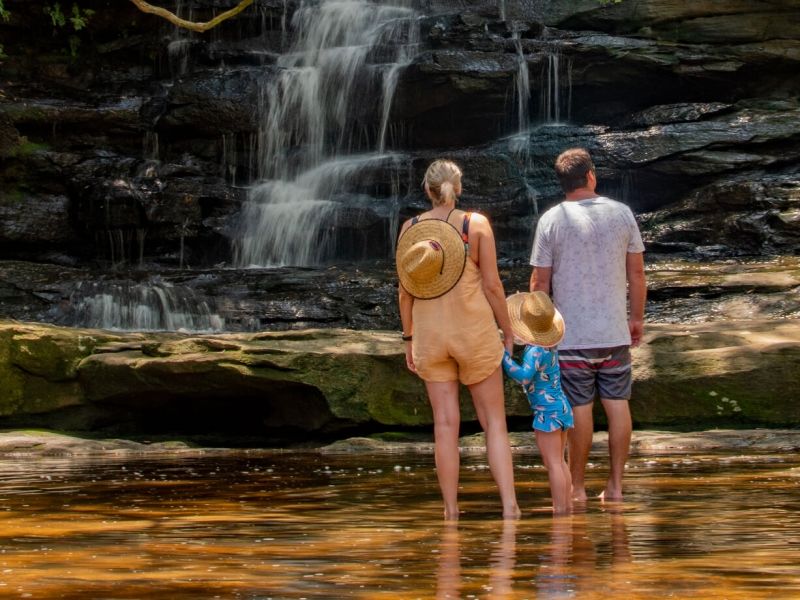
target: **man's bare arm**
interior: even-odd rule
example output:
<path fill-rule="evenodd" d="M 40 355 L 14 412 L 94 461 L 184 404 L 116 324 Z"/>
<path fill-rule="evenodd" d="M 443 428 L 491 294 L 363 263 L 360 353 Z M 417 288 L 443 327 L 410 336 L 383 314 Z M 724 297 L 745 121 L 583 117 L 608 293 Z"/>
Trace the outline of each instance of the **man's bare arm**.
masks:
<path fill-rule="evenodd" d="M 551 283 L 552 267 L 543 267 L 535 266 L 533 269 L 530 281 L 530 291 L 542 291 L 549 295 L 551 290 Z"/>
<path fill-rule="evenodd" d="M 646 281 L 644 267 L 643 253 L 628 253 L 626 257 L 626 273 L 628 284 L 629 304 L 630 308 L 629 325 L 632 341 L 632 346 L 637 346 L 640 342 L 643 334 L 644 326 L 644 312 L 646 297 Z"/>

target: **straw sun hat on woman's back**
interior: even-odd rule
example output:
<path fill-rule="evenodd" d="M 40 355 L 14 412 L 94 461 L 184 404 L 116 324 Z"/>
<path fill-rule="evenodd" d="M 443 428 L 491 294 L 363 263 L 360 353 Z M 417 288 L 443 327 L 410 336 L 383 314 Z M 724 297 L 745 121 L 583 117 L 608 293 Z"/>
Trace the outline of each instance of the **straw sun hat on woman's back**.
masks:
<path fill-rule="evenodd" d="M 466 258 L 466 250 L 461 235 L 453 225 L 443 220 L 431 218 L 421 220 L 412 225 L 403 233 L 398 242 L 396 254 L 397 270 L 401 285 L 411 295 L 420 299 L 429 299 L 438 297 L 446 293 L 456 285 L 464 270 Z"/>

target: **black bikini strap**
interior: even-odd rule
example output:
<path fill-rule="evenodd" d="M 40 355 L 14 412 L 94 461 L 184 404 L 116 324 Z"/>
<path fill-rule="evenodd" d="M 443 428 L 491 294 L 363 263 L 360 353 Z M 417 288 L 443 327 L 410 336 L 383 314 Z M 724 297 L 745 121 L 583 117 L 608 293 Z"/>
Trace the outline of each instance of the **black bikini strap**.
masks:
<path fill-rule="evenodd" d="M 419 216 L 415 216 L 412 218 L 411 225 L 415 225 L 419 220 Z"/>

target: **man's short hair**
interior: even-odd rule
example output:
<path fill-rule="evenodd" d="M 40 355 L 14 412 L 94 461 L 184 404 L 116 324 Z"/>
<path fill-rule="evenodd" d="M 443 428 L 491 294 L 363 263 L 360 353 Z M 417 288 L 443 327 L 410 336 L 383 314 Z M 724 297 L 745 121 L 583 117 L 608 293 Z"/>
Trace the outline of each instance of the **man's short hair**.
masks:
<path fill-rule="evenodd" d="M 557 158 L 555 162 L 555 168 L 556 174 L 565 193 L 568 193 L 587 185 L 588 181 L 587 176 L 589 172 L 595 172 L 595 167 L 588 152 L 582 148 L 572 148 L 561 153 Z"/>

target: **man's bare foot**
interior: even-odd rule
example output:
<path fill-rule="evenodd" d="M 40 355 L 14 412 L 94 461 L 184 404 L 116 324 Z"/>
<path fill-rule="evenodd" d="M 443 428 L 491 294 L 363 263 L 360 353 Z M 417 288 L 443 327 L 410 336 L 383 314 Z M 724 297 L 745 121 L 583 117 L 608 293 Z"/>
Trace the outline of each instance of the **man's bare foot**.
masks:
<path fill-rule="evenodd" d="M 576 502 L 587 502 L 587 496 L 585 488 L 577 488 L 573 487 L 572 492 L 572 500 Z"/>
<path fill-rule="evenodd" d="M 503 511 L 503 519 L 510 520 L 517 520 L 521 518 L 521 511 L 518 506 L 514 506 L 513 508 Z"/>
<path fill-rule="evenodd" d="M 621 490 L 613 489 L 608 487 L 597 497 L 602 501 L 619 502 L 623 501 L 623 495 Z"/>

